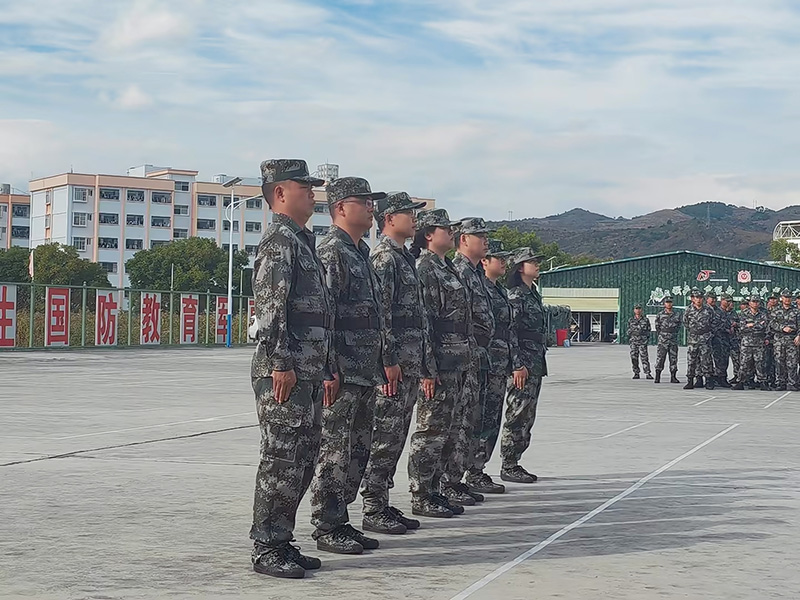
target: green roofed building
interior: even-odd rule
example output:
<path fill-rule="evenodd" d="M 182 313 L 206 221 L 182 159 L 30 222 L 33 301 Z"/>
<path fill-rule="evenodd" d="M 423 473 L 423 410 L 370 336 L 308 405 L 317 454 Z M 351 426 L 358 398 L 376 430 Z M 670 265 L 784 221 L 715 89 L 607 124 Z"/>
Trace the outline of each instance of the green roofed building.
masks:
<path fill-rule="evenodd" d="M 654 328 L 655 315 L 663 309 L 663 299 L 667 294 L 673 296 L 675 309 L 682 311 L 689 302 L 688 294 L 694 286 L 704 292 L 713 290 L 719 295 L 728 292 L 734 299 L 738 311 L 740 298 L 756 293 L 765 298 L 771 293 L 787 288 L 794 293 L 800 292 L 800 269 L 753 261 L 687 251 L 678 251 L 573 267 L 561 268 L 540 274 L 539 284 L 545 304 L 570 306 L 573 322 L 578 325 L 577 341 L 601 341 L 627 343 L 626 325 L 635 304 L 641 303 Z M 685 344 L 685 333 L 681 333 L 681 342 Z M 656 342 L 654 333 L 650 342 Z"/>

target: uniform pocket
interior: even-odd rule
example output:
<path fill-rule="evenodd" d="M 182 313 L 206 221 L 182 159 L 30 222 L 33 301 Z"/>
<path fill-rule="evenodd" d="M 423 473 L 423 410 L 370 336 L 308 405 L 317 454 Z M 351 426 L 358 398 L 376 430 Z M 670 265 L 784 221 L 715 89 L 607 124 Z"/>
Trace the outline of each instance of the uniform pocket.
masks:
<path fill-rule="evenodd" d="M 268 422 L 263 425 L 263 433 L 264 455 L 272 458 L 276 460 L 292 463 L 296 462 L 299 435 L 298 428 L 280 424 Z"/>

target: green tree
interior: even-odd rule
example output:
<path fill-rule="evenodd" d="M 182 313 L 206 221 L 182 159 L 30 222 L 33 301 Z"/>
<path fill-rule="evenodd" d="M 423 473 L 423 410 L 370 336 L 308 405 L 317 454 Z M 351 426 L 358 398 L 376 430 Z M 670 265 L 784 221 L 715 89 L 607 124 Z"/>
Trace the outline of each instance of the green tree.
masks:
<path fill-rule="evenodd" d="M 78 286 L 85 284 L 94 287 L 111 287 L 105 270 L 98 264 L 81 258 L 75 248 L 57 243 L 50 243 L 37 246 L 34 250 L 34 279 L 36 284 L 74 285 Z M 24 280 L 30 280 L 27 276 L 27 267 L 28 261 L 27 250 L 24 263 L 26 272 Z"/>
<path fill-rule="evenodd" d="M 146 250 L 141 250 L 126 262 L 126 269 L 133 288 L 166 290 L 170 289 L 171 270 L 174 264 L 174 290 L 179 291 L 203 292 L 207 290 L 218 293 L 227 292 L 228 253 L 212 240 L 205 238 L 194 237 Z M 236 251 L 233 258 L 233 290 L 239 294 L 240 273 L 248 265 L 248 254 L 243 251 Z M 245 293 L 249 288 L 249 283 L 244 283 Z"/>
<path fill-rule="evenodd" d="M 6 250 L 0 250 L 0 281 L 5 282 L 13 282 L 18 283 L 30 281 L 28 270 L 29 256 L 30 250 L 27 248 L 14 246 Z"/>
<path fill-rule="evenodd" d="M 771 242 L 769 252 L 771 259 L 785 265 L 796 267 L 800 266 L 800 247 L 784 239 L 779 239 Z"/>
<path fill-rule="evenodd" d="M 551 267 L 576 266 L 596 263 L 599 259 L 586 255 L 572 256 L 562 251 L 556 242 L 544 243 L 535 232 L 523 232 L 507 226 L 501 226 L 491 237 L 502 241 L 506 249 L 511 250 L 519 248 L 530 247 L 535 251 L 544 255 L 543 270 L 547 270 Z"/>

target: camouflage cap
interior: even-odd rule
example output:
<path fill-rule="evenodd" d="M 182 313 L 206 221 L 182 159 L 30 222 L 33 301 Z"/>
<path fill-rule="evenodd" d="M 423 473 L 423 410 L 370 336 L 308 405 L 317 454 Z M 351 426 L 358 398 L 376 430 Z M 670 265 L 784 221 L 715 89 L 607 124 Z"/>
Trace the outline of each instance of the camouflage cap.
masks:
<path fill-rule="evenodd" d="M 761 297 L 758 295 L 754 294 L 749 297 L 749 301 L 752 302 L 761 302 Z"/>
<path fill-rule="evenodd" d="M 717 297 L 716 293 L 714 290 L 710 290 L 705 293 L 705 297 L 708 298 L 712 298 L 716 299 Z"/>
<path fill-rule="evenodd" d="M 380 200 L 386 198 L 386 193 L 382 192 L 373 192 L 370 187 L 369 182 L 365 179 L 357 177 L 345 177 L 332 181 L 326 187 L 327 200 L 329 207 L 347 198 L 354 197 L 368 197 L 374 200 Z"/>
<path fill-rule="evenodd" d="M 458 226 L 458 233 L 465 235 L 472 235 L 494 233 L 495 230 L 487 228 L 486 224 L 484 219 L 475 217 L 469 217 L 465 218 L 462 218 Z"/>
<path fill-rule="evenodd" d="M 668 295 L 663 298 L 663 302 L 665 303 L 670 302 L 670 303 L 674 301 L 673 297 L 669 295 Z"/>
<path fill-rule="evenodd" d="M 313 186 L 321 186 L 325 180 L 310 176 L 306 161 L 298 159 L 270 159 L 262 162 L 260 166 L 263 183 L 275 183 L 290 180 L 309 184 Z"/>
<path fill-rule="evenodd" d="M 642 309 L 643 308 L 641 303 L 636 303 L 634 306 L 634 310 L 638 309 Z"/>
<path fill-rule="evenodd" d="M 437 209 L 424 210 L 417 214 L 416 230 L 421 230 L 430 227 L 451 227 L 459 223 L 451 221 L 446 210 L 441 208 L 435 208 Z"/>
<path fill-rule="evenodd" d="M 488 244 L 489 248 L 486 257 L 491 258 L 506 259 L 514 253 L 511 251 L 505 251 L 503 241 L 494 239 L 489 239 Z"/>
<path fill-rule="evenodd" d="M 727 301 L 733 301 L 733 297 L 729 294 L 727 293 L 725 293 L 721 295 L 721 299 Z"/>
<path fill-rule="evenodd" d="M 779 299 L 779 295 L 775 292 L 773 292 L 769 294 L 768 299 Z"/>
<path fill-rule="evenodd" d="M 526 262 L 540 262 L 544 259 L 544 255 L 535 253 L 532 248 L 521 248 L 523 249 L 517 250 L 512 261 L 512 266 L 515 267 L 520 264 Z"/>
<path fill-rule="evenodd" d="M 426 207 L 426 202 L 414 202 L 406 192 L 395 192 L 387 195 L 385 198 L 378 201 L 375 207 L 375 211 L 376 216 L 383 217 L 400 212 L 413 211 Z"/>
<path fill-rule="evenodd" d="M 784 288 L 781 292 L 781 297 L 786 297 L 790 298 L 793 296 L 792 295 L 788 288 Z"/>
<path fill-rule="evenodd" d="M 693 288 L 690 293 L 690 297 L 693 298 L 698 297 L 702 298 L 703 297 L 703 293 L 697 288 Z"/>

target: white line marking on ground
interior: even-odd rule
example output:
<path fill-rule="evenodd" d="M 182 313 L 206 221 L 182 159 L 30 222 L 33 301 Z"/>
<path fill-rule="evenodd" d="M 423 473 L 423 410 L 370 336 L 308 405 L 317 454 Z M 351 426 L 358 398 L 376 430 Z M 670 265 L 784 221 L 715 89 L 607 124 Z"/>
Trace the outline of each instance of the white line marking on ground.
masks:
<path fill-rule="evenodd" d="M 183 424 L 205 422 L 215 421 L 220 419 L 229 418 L 247 415 L 253 415 L 252 411 L 249 412 L 225 415 L 214 417 L 181 421 L 144 426 L 115 430 L 104 431 L 54 438 L 56 440 L 62 440 L 89 437 L 117 433 L 156 428 L 166 427 Z"/>
<path fill-rule="evenodd" d="M 791 394 L 790 390 L 789 392 L 787 392 L 764 407 L 764 409 L 767 409 L 782 399 L 786 397 Z"/>
<path fill-rule="evenodd" d="M 651 423 L 653 421 L 645 421 L 612 433 L 601 436 L 592 437 L 573 440 L 563 440 L 548 442 L 541 442 L 540 445 L 547 445 L 569 443 L 576 443 L 595 440 L 607 439 L 626 432 Z"/>
<path fill-rule="evenodd" d="M 547 547 L 570 531 L 582 525 L 640 488 L 652 479 L 731 431 L 741 424 L 737 423 L 732 425 L 642 478 L 622 492 L 599 506 L 579 519 L 566 526 L 513 560 L 505 564 L 450 599 L 452 600 L 465 600 L 484 587 L 529 558 Z"/>
<path fill-rule="evenodd" d="M 710 396 L 710 397 L 706 399 L 696 403 L 692 406 L 698 406 L 703 404 L 707 402 L 716 398 L 716 396 Z"/>

